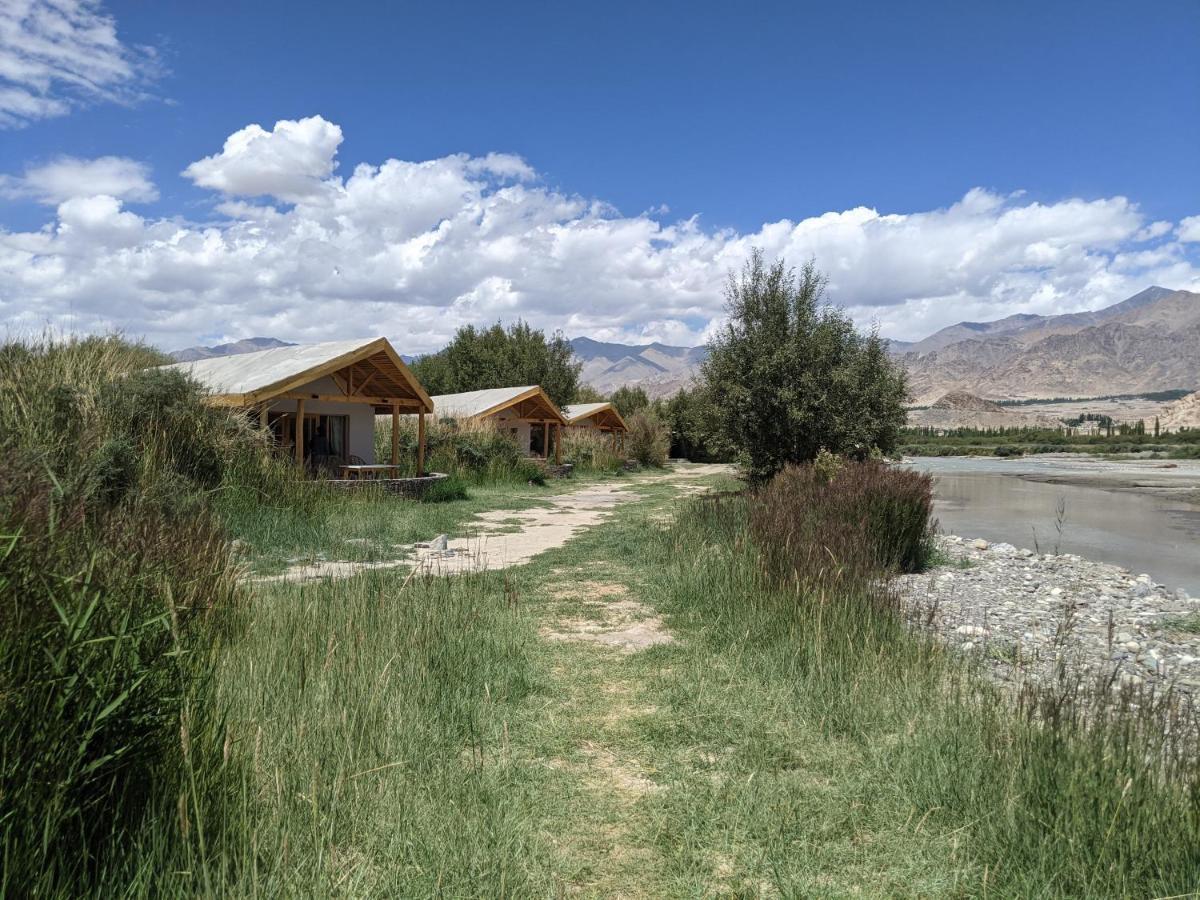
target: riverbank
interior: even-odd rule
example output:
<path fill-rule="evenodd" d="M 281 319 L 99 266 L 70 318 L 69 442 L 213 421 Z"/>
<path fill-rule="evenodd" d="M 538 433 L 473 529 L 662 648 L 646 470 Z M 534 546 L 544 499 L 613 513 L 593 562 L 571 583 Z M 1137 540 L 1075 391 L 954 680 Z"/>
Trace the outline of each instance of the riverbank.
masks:
<path fill-rule="evenodd" d="M 1008 544 L 944 534 L 937 539 L 941 563 L 925 573 L 897 578 L 897 588 L 911 621 L 938 634 L 948 644 L 978 657 L 996 679 L 1014 684 L 1029 678 L 1043 682 L 1053 677 L 1061 663 L 1087 675 L 1111 674 L 1116 682 L 1200 694 L 1200 598 L 1157 582 L 1148 574 L 1070 554 L 1040 553 Z"/>

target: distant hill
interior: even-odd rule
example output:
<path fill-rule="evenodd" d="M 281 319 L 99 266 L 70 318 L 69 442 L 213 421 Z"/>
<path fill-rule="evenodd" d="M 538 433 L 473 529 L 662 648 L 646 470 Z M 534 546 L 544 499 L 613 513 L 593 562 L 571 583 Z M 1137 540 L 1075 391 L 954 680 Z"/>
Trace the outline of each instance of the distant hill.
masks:
<path fill-rule="evenodd" d="M 286 346 L 295 346 L 294 342 L 289 342 L 270 337 L 254 337 L 234 342 L 207 347 L 203 346 L 197 346 L 171 352 L 167 355 L 177 362 L 191 362 L 204 359 L 228 356 Z"/>
<path fill-rule="evenodd" d="M 583 336 L 570 341 L 576 357 L 582 362 L 581 381 L 594 387 L 605 394 L 623 386 L 639 386 L 652 398 L 670 395 L 691 383 L 706 355 L 705 347 L 681 347 L 655 343 L 639 345 L 600 342 Z"/>
<path fill-rule="evenodd" d="M 987 323 L 965 322 L 945 328 L 922 340 L 913 343 L 893 342 L 892 352 L 908 371 L 916 404 L 928 404 L 949 392 L 960 391 L 995 399 L 1019 399 L 1069 396 L 1084 397 L 1200 387 L 1200 294 L 1154 286 L 1103 310 L 1054 316 L 1017 315 Z"/>
<path fill-rule="evenodd" d="M 953 391 L 942 396 L 927 409 L 909 410 L 908 421 L 909 426 L 922 426 L 940 429 L 1018 427 L 1055 427 L 1060 424 L 1056 419 L 1025 413 L 1012 408 L 1007 408 L 964 391 Z"/>

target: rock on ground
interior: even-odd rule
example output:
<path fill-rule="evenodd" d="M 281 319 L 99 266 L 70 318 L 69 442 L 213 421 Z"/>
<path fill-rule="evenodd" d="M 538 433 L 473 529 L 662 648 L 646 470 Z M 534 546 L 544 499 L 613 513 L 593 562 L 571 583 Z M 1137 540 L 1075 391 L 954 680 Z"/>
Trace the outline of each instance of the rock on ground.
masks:
<path fill-rule="evenodd" d="M 1148 574 L 1133 574 L 1128 569 L 1067 554 L 1039 554 L 1007 544 L 942 535 L 937 539 L 945 562 L 922 574 L 897 578 L 899 595 L 912 622 L 932 629 L 949 644 L 967 652 L 980 654 L 1001 681 L 1050 677 L 1062 660 L 1089 674 L 1114 673 L 1121 683 L 1174 688 L 1190 694 L 1200 694 L 1200 600 L 1155 582 Z"/>

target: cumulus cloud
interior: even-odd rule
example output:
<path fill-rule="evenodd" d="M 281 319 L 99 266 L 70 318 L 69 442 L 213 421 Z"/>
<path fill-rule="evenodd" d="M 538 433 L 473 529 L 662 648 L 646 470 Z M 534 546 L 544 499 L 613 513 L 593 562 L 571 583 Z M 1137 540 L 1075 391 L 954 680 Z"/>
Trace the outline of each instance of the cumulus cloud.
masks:
<path fill-rule="evenodd" d="M 1146 220 L 1133 201 L 1120 197 L 1040 203 L 977 188 L 944 208 L 896 214 L 863 207 L 768 223 L 749 233 L 707 229 L 697 217 L 667 222 L 664 215 L 623 215 L 604 202 L 552 190 L 520 157 L 455 155 L 427 161 L 386 160 L 335 174 L 341 129 L 320 117 L 241 129 L 215 154 L 187 168 L 188 178 L 217 192 L 217 221 L 199 225 L 178 218 L 144 219 L 125 210 L 118 195 L 65 199 L 46 228 L 29 232 L 0 232 L 0 314 L 12 328 L 99 331 L 116 327 L 168 346 L 265 334 L 301 341 L 386 333 L 407 353 L 437 349 L 462 325 L 523 317 L 537 326 L 609 340 L 698 343 L 722 316 L 724 278 L 757 246 L 798 266 L 811 257 L 830 277 L 830 298 L 893 338 L 914 338 L 961 319 L 990 319 L 1016 312 L 1054 313 L 1094 308 L 1124 299 L 1151 283 L 1200 288 L 1193 248 Z"/>
<path fill-rule="evenodd" d="M 67 114 L 73 107 L 98 102 L 130 103 L 142 97 L 145 84 L 159 73 L 160 66 L 152 48 L 126 45 L 118 38 L 115 20 L 103 10 L 98 0 L 5 0 L 0 5 L 0 128 L 20 127 L 37 120 Z"/>
<path fill-rule="evenodd" d="M 65 155 L 48 163 L 27 167 L 22 176 L 0 176 L 0 195 L 12 198 L 30 198 L 47 205 L 56 205 L 71 198 L 104 195 L 135 202 L 152 202 L 158 198 L 158 193 L 150 178 L 149 167 L 143 163 L 123 157 L 107 156 L 88 160 Z"/>
<path fill-rule="evenodd" d="M 1183 242 L 1193 243 L 1200 242 L 1200 215 L 1184 218 L 1180 223 L 1177 230 L 1178 239 Z"/>
<path fill-rule="evenodd" d="M 280 120 L 269 133 L 254 123 L 228 136 L 221 152 L 191 164 L 182 173 L 198 185 L 229 195 L 254 196 L 272 196 L 288 202 L 318 193 L 326 187 L 324 180 L 330 176 L 335 166 L 334 157 L 342 140 L 341 128 L 318 115 L 296 121 Z"/>

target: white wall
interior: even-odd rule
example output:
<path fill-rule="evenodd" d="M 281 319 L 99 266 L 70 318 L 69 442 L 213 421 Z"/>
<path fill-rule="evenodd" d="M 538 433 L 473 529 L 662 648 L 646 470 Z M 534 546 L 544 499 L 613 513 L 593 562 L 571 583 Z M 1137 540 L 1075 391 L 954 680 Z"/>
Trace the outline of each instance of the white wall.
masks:
<path fill-rule="evenodd" d="M 370 404 L 312 400 L 305 400 L 305 413 L 328 415 L 349 415 L 348 432 L 348 453 L 360 457 L 368 464 L 375 464 L 374 441 L 375 410 Z M 331 378 L 323 378 L 295 389 L 300 393 L 341 394 L 341 390 Z M 280 400 L 271 404 L 270 411 L 296 413 L 296 400 Z"/>

